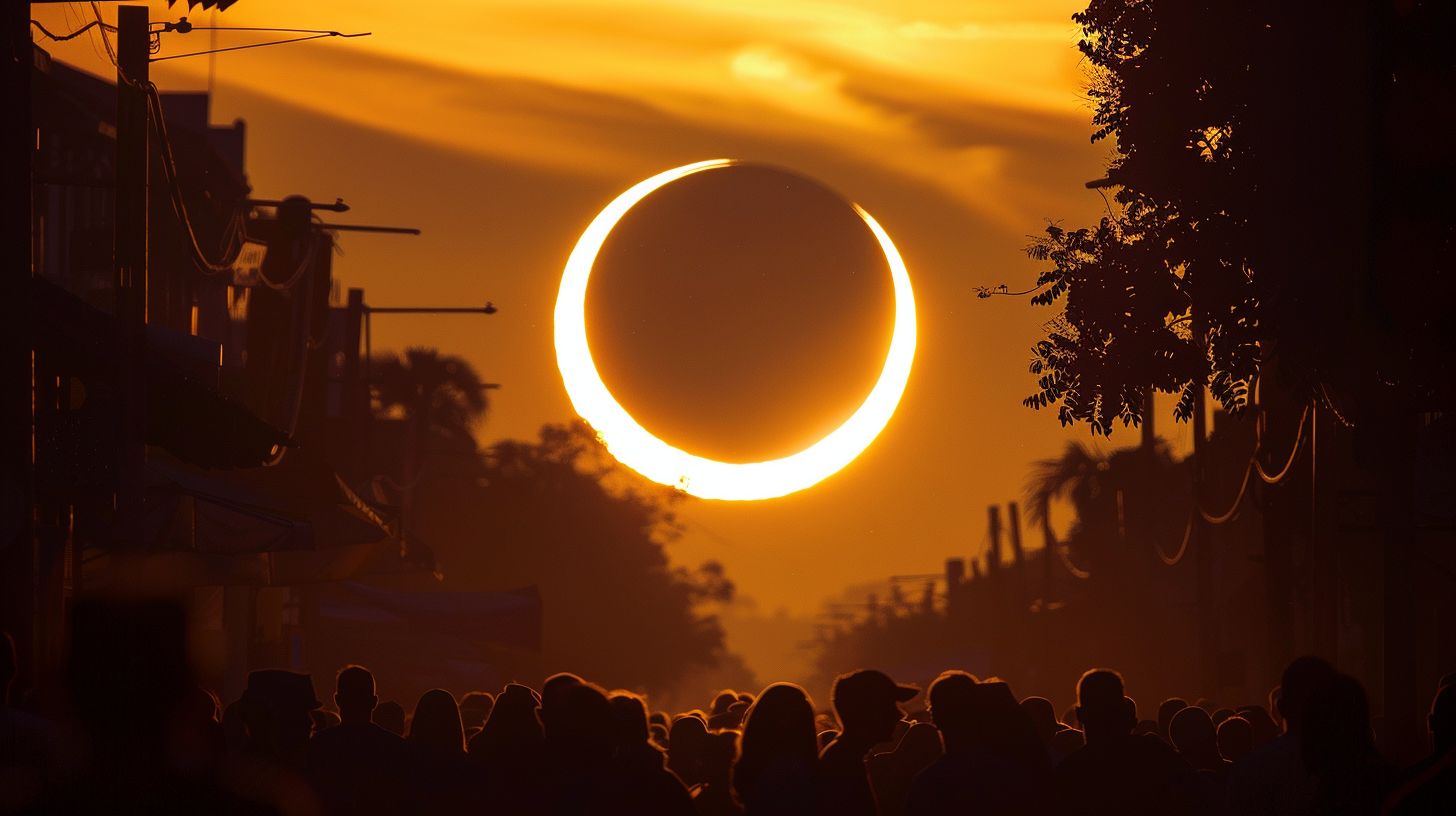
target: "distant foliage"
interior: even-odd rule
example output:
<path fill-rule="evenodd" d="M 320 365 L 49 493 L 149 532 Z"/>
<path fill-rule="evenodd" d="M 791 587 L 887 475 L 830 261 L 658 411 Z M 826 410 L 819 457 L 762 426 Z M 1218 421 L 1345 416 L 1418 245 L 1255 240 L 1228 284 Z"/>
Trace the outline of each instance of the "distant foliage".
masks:
<path fill-rule="evenodd" d="M 483 382 L 472 366 L 461 357 L 441 354 L 433 348 L 416 347 L 407 349 L 403 355 L 382 354 L 372 364 L 372 397 L 383 413 L 399 412 L 408 420 L 452 436 L 469 439 L 472 427 L 484 418 L 489 407 Z"/>
<path fill-rule="evenodd" d="M 440 555 L 446 582 L 453 588 L 508 588 L 535 584 L 542 594 L 544 638 L 541 671 L 571 670 L 614 686 L 660 692 L 674 688 L 685 678 L 736 662 L 725 646 L 722 625 L 708 612 L 715 604 L 731 601 L 736 590 L 719 563 L 709 561 L 693 569 L 672 566 L 665 548 L 681 534 L 673 508 L 685 498 L 679 492 L 647 482 L 614 462 L 584 422 L 544 425 L 535 441 L 508 440 L 457 460 L 457 473 L 441 458 L 425 480 L 422 513 L 429 518 L 424 533 Z"/>

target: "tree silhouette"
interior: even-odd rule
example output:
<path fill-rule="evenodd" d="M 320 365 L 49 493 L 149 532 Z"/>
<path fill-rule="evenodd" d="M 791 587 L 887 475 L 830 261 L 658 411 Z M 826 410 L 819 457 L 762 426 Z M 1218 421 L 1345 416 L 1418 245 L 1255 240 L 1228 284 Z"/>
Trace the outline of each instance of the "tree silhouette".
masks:
<path fill-rule="evenodd" d="M 1094 0 L 1073 18 L 1082 28 L 1081 50 L 1091 70 L 1092 138 L 1115 143 L 1105 178 L 1088 185 L 1115 190 L 1106 216 L 1093 226 L 1069 229 L 1053 223 L 1028 248 L 1029 257 L 1045 264 L 1034 303 L 1063 306 L 1031 353 L 1038 389 L 1023 402 L 1034 409 L 1057 404 L 1061 424 L 1087 423 L 1097 435 L 1140 422 L 1147 387 L 1178 395 L 1176 417 L 1189 419 L 1200 387 L 1235 415 L 1250 406 L 1259 375 L 1277 364 L 1279 385 L 1301 403 L 1315 398 L 1347 416 L 1378 403 L 1450 404 L 1452 385 L 1438 374 L 1442 333 L 1452 329 L 1448 300 L 1456 251 L 1447 237 L 1454 221 L 1449 195 L 1456 177 L 1449 151 L 1436 150 L 1427 137 L 1450 119 L 1452 51 L 1438 36 L 1456 13 L 1427 4 L 1375 3 L 1323 14 L 1305 6 L 1240 0 L 1185 2 Z M 1384 279 L 1397 268 L 1404 278 L 1397 287 Z"/>
<path fill-rule="evenodd" d="M 1054 499 L 1063 498 L 1070 500 L 1075 516 L 1065 543 L 1074 564 L 1104 578 L 1110 574 L 1108 568 L 1131 555 L 1149 563 L 1155 551 L 1175 550 L 1192 510 L 1191 494 L 1186 501 L 1170 500 L 1169 485 L 1187 484 L 1187 464 L 1172 459 L 1164 445 L 1116 450 L 1109 454 L 1099 453 L 1078 442 L 1070 442 L 1061 457 L 1036 462 L 1027 484 L 1028 518 L 1034 525 L 1049 518 Z"/>
<path fill-rule="evenodd" d="M 462 358 L 452 355 L 440 355 L 436 349 L 416 347 L 407 349 L 403 356 L 388 353 L 372 364 L 373 395 L 383 412 L 399 411 L 421 437 L 425 429 L 433 429 L 450 436 L 468 437 L 473 426 L 485 417 L 489 406 L 485 393 L 485 385 L 471 365 Z"/>
<path fill-rule="evenodd" d="M 421 480 L 417 514 L 422 529 L 442 564 L 447 589 L 505 589 L 536 584 L 542 596 L 544 640 L 540 671 L 571 670 L 612 685 L 660 693 L 670 691 L 684 678 L 700 670 L 733 665 L 734 657 L 725 651 L 723 627 L 705 609 L 731 599 L 735 590 L 720 565 L 711 561 L 694 570 L 672 566 L 665 549 L 681 532 L 674 511 L 684 494 L 647 482 L 614 462 L 587 425 L 578 422 L 543 426 L 536 441 L 506 440 L 482 451 L 478 457 L 440 457 Z"/>

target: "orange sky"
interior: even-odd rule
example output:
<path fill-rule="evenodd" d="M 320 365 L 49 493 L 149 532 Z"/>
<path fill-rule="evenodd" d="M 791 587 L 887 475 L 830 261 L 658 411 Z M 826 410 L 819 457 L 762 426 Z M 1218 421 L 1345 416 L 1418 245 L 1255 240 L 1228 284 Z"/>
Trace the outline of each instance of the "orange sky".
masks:
<path fill-rule="evenodd" d="M 345 235 L 335 270 L 346 286 L 364 286 L 374 306 L 495 302 L 502 311 L 491 318 L 378 318 L 375 347 L 429 344 L 471 359 L 487 379 L 502 383 L 481 439 L 533 436 L 540 424 L 572 415 L 553 360 L 551 318 L 559 272 L 581 229 L 617 192 L 658 171 L 704 158 L 737 157 L 794 168 L 868 208 L 893 236 L 910 268 L 919 307 L 919 352 L 901 408 L 877 442 L 843 472 L 803 494 L 755 504 L 688 502 L 686 535 L 672 550 L 683 563 L 719 558 L 746 598 L 735 617 L 779 610 L 805 618 L 844 588 L 895 574 L 938 572 L 947 556 L 977 554 L 984 543 L 985 505 L 1019 498 L 1030 461 L 1056 454 L 1068 439 L 1087 437 L 1019 404 L 1035 383 L 1026 372 L 1028 349 L 1051 312 L 1014 299 L 977 300 L 975 284 L 1026 285 L 1037 271 L 1020 250 L 1049 217 L 1080 225 L 1097 217 L 1105 205 L 1083 182 L 1100 176 L 1108 147 L 1091 144 L 1071 0 L 1000 2 L 913 0 L 699 2 L 676 0 L 385 3 L 377 0 L 241 0 L 216 23 L 373 31 L 373 36 L 226 53 L 216 57 L 214 121 L 248 120 L 248 171 L 258 196 L 344 197 L 354 208 L 348 221 L 423 227 L 421 238 Z M 205 88 L 208 60 L 204 57 L 157 63 L 152 76 L 165 91 Z M 729 620 L 737 645 L 763 674 L 786 672 L 782 648 L 753 643 Z M 55 56 L 103 74 L 94 38 L 47 46 Z M 77 27 L 88 5 L 34 8 L 52 29 Z M 161 55 L 208 48 L 207 32 L 165 36 Z M 264 36 L 219 31 L 218 46 L 262 40 Z M 153 19 L 174 19 L 184 10 L 153 1 Z"/>

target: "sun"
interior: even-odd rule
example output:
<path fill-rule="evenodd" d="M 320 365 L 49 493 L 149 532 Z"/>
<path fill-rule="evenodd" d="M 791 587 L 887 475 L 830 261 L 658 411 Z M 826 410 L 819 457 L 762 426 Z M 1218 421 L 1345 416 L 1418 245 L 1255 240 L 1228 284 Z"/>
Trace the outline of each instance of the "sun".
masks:
<path fill-rule="evenodd" d="M 737 160 L 714 158 L 664 171 L 632 186 L 607 205 L 583 232 L 566 263 L 554 311 L 555 346 L 558 366 L 574 410 L 589 423 L 615 459 L 651 480 L 706 499 L 747 501 L 775 498 L 809 488 L 848 465 L 875 440 L 894 414 L 908 381 L 916 348 L 917 328 L 914 297 L 908 271 L 892 240 L 875 219 L 859 205 L 852 205 L 879 243 L 890 270 L 895 300 L 893 334 L 882 372 L 865 400 L 843 424 L 809 447 L 786 457 L 757 462 L 731 463 L 701 457 L 667 444 L 642 427 L 615 399 L 599 376 L 587 339 L 585 313 L 588 283 L 597 255 L 615 225 L 639 202 L 656 190 L 692 174 L 732 166 Z"/>

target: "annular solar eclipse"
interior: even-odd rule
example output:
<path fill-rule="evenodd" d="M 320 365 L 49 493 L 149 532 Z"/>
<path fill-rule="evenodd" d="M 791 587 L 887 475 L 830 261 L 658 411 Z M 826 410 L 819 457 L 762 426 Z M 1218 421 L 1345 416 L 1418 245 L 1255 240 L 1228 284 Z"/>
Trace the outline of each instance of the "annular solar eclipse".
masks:
<path fill-rule="evenodd" d="M 914 297 L 908 271 L 894 243 L 877 221 L 860 206 L 852 205 L 881 248 L 891 277 L 894 295 L 894 326 L 883 369 L 869 394 L 849 418 L 817 442 L 791 455 L 763 461 L 735 463 L 713 460 L 670 445 L 642 426 L 615 398 L 601 378 L 591 352 L 586 329 L 586 303 L 588 284 L 598 253 L 618 222 L 636 205 L 656 191 L 688 176 L 735 166 L 741 162 L 729 159 L 713 159 L 673 168 L 639 182 L 612 200 L 591 222 L 577 242 L 566 263 L 554 311 L 554 333 L 557 364 L 574 410 L 589 423 L 614 458 L 654 482 L 675 487 L 700 498 L 726 500 L 760 500 L 783 496 L 813 486 L 848 465 L 873 442 L 892 417 L 902 397 L 913 364 L 917 332 Z"/>

